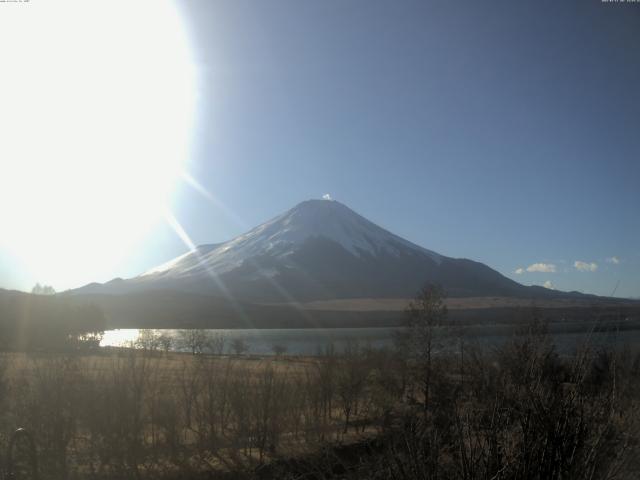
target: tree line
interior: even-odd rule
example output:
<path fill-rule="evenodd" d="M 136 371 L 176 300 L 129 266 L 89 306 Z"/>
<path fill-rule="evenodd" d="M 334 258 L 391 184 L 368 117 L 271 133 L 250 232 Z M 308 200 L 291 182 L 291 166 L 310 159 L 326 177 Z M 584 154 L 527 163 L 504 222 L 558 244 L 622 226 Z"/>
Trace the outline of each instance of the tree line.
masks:
<path fill-rule="evenodd" d="M 20 293 L 8 293 L 0 292 L 0 349 L 16 351 L 51 350 L 64 350 L 97 347 L 106 326 L 106 319 L 100 308 L 90 303 L 74 301 L 69 298 L 51 295 L 32 295 Z"/>

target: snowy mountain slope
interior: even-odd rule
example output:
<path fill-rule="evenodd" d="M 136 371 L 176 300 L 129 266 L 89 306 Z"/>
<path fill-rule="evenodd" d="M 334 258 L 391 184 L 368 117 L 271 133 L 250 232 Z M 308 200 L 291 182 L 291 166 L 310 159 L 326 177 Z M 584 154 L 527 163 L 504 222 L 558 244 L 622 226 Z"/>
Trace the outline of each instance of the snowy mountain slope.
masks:
<path fill-rule="evenodd" d="M 341 203 L 331 200 L 308 200 L 279 216 L 226 243 L 198 247 L 196 251 L 190 252 L 167 263 L 146 272 L 142 276 L 159 274 L 178 277 L 196 274 L 205 274 L 209 270 L 222 274 L 240 267 L 249 259 L 266 255 L 286 261 L 287 257 L 291 256 L 309 240 L 326 239 L 336 243 L 356 257 L 388 255 L 400 256 L 407 249 L 431 257 L 435 263 L 440 263 L 442 256 L 413 244 L 383 229 L 354 212 Z"/>
<path fill-rule="evenodd" d="M 120 294 L 154 290 L 172 290 L 269 303 L 364 297 L 376 298 L 411 297 L 426 281 L 442 284 L 450 296 L 537 296 L 554 295 L 554 292 L 522 286 L 484 265 L 470 260 L 449 258 L 414 244 L 376 225 L 340 203 L 332 200 L 311 200 L 300 203 L 290 210 L 227 242 L 202 246 L 132 279 L 111 281 L 104 285 L 91 284 L 72 293 Z"/>

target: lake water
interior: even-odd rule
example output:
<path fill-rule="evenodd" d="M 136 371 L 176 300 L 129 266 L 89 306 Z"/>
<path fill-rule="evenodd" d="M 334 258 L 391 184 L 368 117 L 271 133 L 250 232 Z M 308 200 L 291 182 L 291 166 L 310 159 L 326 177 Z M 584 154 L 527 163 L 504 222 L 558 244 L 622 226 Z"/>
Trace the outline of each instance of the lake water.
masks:
<path fill-rule="evenodd" d="M 355 341 L 362 345 L 369 345 L 374 348 L 390 347 L 393 343 L 393 332 L 397 329 L 387 328 L 335 328 L 333 329 L 212 329 L 206 331 L 213 335 L 222 335 L 225 339 L 225 351 L 230 351 L 231 342 L 235 339 L 240 338 L 248 345 L 248 353 L 262 355 L 273 353 L 273 345 L 285 346 L 287 354 L 298 355 L 316 355 L 319 350 L 331 344 L 339 351 L 343 349 L 347 343 Z M 138 337 L 140 330 L 134 329 L 107 330 L 100 346 L 130 346 Z M 178 330 L 161 330 L 176 339 L 177 344 Z M 182 350 L 179 346 L 173 350 Z"/>
<path fill-rule="evenodd" d="M 285 346 L 287 354 L 298 355 L 314 355 L 330 344 L 338 351 L 342 351 L 349 342 L 356 342 L 362 346 L 377 348 L 392 347 L 394 333 L 398 328 L 334 328 L 330 329 L 224 329 L 206 330 L 214 335 L 223 335 L 225 339 L 225 351 L 230 351 L 231 342 L 240 337 L 248 346 L 248 354 L 265 355 L 273 354 L 273 345 Z M 632 348 L 640 348 L 640 329 L 634 325 L 618 332 L 601 332 L 589 334 L 584 332 L 584 324 L 566 324 L 552 327 L 552 336 L 559 352 L 569 354 L 589 340 L 592 345 L 605 345 L 628 346 Z M 514 327 L 492 325 L 467 327 L 465 334 L 465 342 L 489 348 L 500 345 L 514 337 Z M 127 347 L 133 344 L 141 331 L 137 329 L 106 330 L 101 346 Z M 161 330 L 177 340 L 178 330 Z M 173 350 L 182 350 L 178 345 Z"/>

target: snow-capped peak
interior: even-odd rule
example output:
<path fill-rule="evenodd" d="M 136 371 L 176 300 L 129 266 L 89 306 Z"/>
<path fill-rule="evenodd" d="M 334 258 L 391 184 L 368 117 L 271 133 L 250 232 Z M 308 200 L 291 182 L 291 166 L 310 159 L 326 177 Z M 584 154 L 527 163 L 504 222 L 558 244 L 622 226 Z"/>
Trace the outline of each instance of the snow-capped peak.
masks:
<path fill-rule="evenodd" d="M 144 275 L 162 273 L 172 271 L 176 274 L 186 274 L 205 267 L 221 273 L 239 266 L 246 260 L 261 255 L 269 255 L 277 257 L 285 257 L 310 239 L 322 238 L 335 242 L 352 254 L 359 257 L 365 255 L 377 256 L 383 254 L 398 255 L 408 250 L 428 255 L 438 264 L 441 260 L 441 256 L 405 240 L 378 226 L 356 213 L 341 203 L 330 198 L 304 201 L 288 211 L 227 242 L 213 246 L 201 247 L 161 266 L 148 271 Z"/>
<path fill-rule="evenodd" d="M 301 203 L 287 212 L 265 223 L 228 243 L 229 248 L 240 247 L 259 246 L 268 250 L 278 246 L 291 245 L 298 245 L 310 238 L 322 237 L 334 241 L 353 254 L 359 256 L 366 253 L 374 255 L 384 252 L 397 253 L 399 246 L 408 247 L 426 252 L 435 257 L 439 256 L 390 233 L 359 215 L 338 201 L 327 199 L 321 200 L 309 200 Z"/>

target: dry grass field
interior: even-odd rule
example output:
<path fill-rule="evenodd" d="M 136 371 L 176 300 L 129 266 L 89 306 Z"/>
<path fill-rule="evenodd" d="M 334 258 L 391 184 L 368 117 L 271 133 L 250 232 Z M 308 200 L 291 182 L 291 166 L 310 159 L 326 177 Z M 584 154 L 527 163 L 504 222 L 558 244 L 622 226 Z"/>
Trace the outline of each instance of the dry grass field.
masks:
<path fill-rule="evenodd" d="M 36 436 L 43 478 L 134 478 L 209 472 L 247 472 L 277 456 L 308 454 L 327 442 L 352 442 L 372 434 L 382 406 L 375 404 L 373 385 L 366 380 L 375 367 L 372 355 L 355 350 L 346 355 L 320 358 L 208 356 L 140 350 L 113 350 L 90 354 L 32 353 L 5 353 L 0 358 L 2 370 L 3 431 L 8 432 L 20 426 L 28 428 Z M 7 437 L 0 439 L 6 449 Z"/>
<path fill-rule="evenodd" d="M 640 410 L 640 356 L 634 352 L 586 348 L 573 357 L 559 356 L 544 326 L 532 323 L 497 350 L 485 350 L 466 344 L 464 338 L 434 337 L 430 325 L 414 325 L 393 350 L 374 350 L 353 344 L 340 353 L 328 349 L 316 357 L 168 354 L 155 349 L 103 349 L 89 353 L 3 353 L 0 358 L 0 447 L 6 450 L 10 431 L 25 426 L 35 438 L 42 480 L 236 478 L 390 479 L 407 480 L 430 478 L 480 480 L 490 478 L 556 479 L 579 478 L 637 478 Z M 438 343 L 447 341 L 454 345 L 441 354 Z"/>

